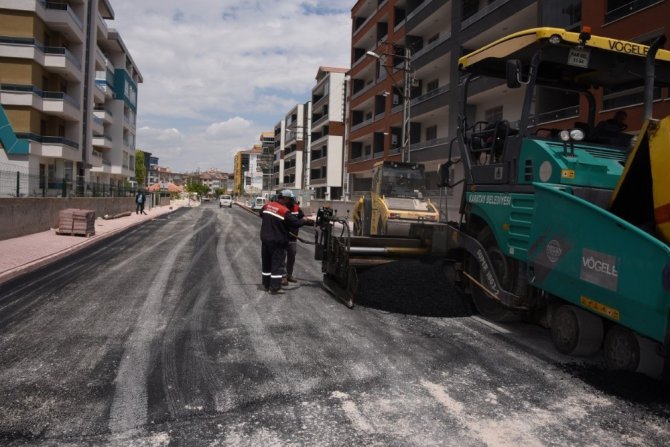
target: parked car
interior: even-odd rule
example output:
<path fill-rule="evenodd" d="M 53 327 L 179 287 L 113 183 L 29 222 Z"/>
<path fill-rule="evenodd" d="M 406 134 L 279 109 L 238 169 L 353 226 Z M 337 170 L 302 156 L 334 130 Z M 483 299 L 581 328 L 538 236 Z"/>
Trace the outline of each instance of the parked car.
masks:
<path fill-rule="evenodd" d="M 253 202 L 251 208 L 252 210 L 257 211 L 261 210 L 261 209 L 267 201 L 267 199 L 263 197 L 256 197 Z"/>
<path fill-rule="evenodd" d="M 227 207 L 231 208 L 233 203 L 233 201 L 232 196 L 228 195 L 221 195 L 219 199 L 219 203 L 220 207 Z"/>

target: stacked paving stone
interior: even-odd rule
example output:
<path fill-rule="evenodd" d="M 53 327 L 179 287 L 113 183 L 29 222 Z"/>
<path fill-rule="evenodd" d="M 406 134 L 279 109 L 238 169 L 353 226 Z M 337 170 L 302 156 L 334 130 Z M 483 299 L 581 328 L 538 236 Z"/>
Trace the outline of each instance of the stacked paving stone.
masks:
<path fill-rule="evenodd" d="M 71 235 L 90 236 L 95 234 L 95 211 L 83 209 L 70 208 L 59 211 L 59 222 L 57 234 L 62 235 Z"/>

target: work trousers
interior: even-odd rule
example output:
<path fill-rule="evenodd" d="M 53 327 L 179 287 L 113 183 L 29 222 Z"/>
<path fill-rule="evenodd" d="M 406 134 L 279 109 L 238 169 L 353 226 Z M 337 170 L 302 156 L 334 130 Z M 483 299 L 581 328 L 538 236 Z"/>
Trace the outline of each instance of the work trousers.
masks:
<path fill-rule="evenodd" d="M 287 248 L 287 253 L 285 261 L 282 265 L 282 269 L 288 277 L 292 277 L 293 273 L 296 256 L 297 248 L 297 240 L 289 240 Z"/>
<path fill-rule="evenodd" d="M 137 203 L 136 210 L 136 214 L 143 213 L 144 213 L 144 204 L 143 202 L 141 203 Z"/>
<path fill-rule="evenodd" d="M 286 257 L 287 243 L 271 242 L 266 242 L 262 241 L 262 283 L 265 289 L 279 290 L 281 287 L 281 281 L 284 273 L 283 266 Z"/>

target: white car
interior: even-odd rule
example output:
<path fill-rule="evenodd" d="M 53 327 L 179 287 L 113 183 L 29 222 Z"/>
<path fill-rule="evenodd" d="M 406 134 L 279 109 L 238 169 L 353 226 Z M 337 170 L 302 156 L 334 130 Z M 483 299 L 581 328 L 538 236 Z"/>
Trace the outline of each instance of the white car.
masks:
<path fill-rule="evenodd" d="M 253 202 L 251 206 L 251 210 L 257 211 L 261 210 L 267 201 L 268 200 L 262 197 L 256 197 Z"/>
<path fill-rule="evenodd" d="M 233 203 L 233 198 L 229 195 L 221 195 L 219 199 L 219 203 L 220 207 L 227 207 L 231 208 Z"/>

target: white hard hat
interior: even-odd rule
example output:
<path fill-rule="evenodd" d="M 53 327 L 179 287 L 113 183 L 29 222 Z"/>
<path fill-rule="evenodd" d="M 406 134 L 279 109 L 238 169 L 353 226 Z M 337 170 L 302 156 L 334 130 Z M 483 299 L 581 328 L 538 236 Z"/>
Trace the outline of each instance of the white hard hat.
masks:
<path fill-rule="evenodd" d="M 279 192 L 279 196 L 290 198 L 294 198 L 295 197 L 293 192 L 290 190 L 286 189 Z"/>

